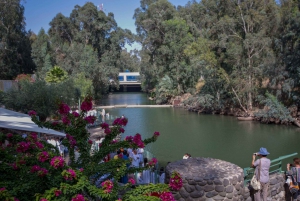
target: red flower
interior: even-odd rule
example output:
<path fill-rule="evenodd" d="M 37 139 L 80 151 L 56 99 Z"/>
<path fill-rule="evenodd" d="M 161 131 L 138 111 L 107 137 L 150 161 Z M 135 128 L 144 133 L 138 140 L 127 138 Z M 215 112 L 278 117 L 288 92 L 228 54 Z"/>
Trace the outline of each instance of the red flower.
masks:
<path fill-rule="evenodd" d="M 109 125 L 108 124 L 104 122 L 104 123 L 101 124 L 101 128 L 104 129 L 109 128 Z"/>
<path fill-rule="evenodd" d="M 12 133 L 8 133 L 6 136 L 8 137 L 6 138 L 12 138 L 13 136 L 13 134 Z"/>
<path fill-rule="evenodd" d="M 59 111 L 58 111 L 61 115 L 65 115 L 69 113 L 70 112 L 70 108 L 67 104 L 63 103 L 62 102 L 59 106 Z"/>
<path fill-rule="evenodd" d="M 86 100 L 82 102 L 80 109 L 83 111 L 88 111 L 92 109 L 93 103 L 92 105 L 92 100 L 90 99 L 91 100 Z"/>
<path fill-rule="evenodd" d="M 61 195 L 62 192 L 59 190 L 55 190 L 54 193 L 57 198 L 59 195 Z"/>
<path fill-rule="evenodd" d="M 65 116 L 63 117 L 62 118 L 62 122 L 67 125 L 71 123 L 69 119 L 67 119 L 69 118 Z"/>
<path fill-rule="evenodd" d="M 88 140 L 89 145 L 90 144 L 93 144 L 93 141 L 92 140 Z"/>
<path fill-rule="evenodd" d="M 95 116 L 88 116 L 83 119 L 89 123 L 89 124 L 93 124 L 95 122 L 96 118 Z"/>
<path fill-rule="evenodd" d="M 30 110 L 28 113 L 29 116 L 36 116 L 37 114 L 34 110 Z"/>
<path fill-rule="evenodd" d="M 75 117 L 79 117 L 79 113 L 75 112 L 72 112 L 72 115 Z"/>
<path fill-rule="evenodd" d="M 155 133 L 154 131 L 154 137 L 158 137 L 160 134 L 160 133 L 156 131 Z"/>

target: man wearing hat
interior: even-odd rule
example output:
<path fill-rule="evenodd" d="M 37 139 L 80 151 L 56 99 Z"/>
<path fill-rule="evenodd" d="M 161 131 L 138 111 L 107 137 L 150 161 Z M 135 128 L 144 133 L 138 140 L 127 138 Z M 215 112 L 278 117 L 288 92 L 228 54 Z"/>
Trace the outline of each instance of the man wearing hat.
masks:
<path fill-rule="evenodd" d="M 269 170 L 271 161 L 267 157 L 267 156 L 269 153 L 266 148 L 262 147 L 261 147 L 259 151 L 259 152 L 253 154 L 252 159 L 252 167 L 255 168 L 255 174 L 257 179 L 258 177 L 261 184 L 261 189 L 256 191 L 255 190 L 254 197 L 255 201 L 259 201 L 264 200 L 262 201 L 267 201 L 268 190 L 269 184 Z M 261 158 L 255 161 L 256 156 L 258 156 Z M 262 197 L 263 199 L 260 198 Z"/>

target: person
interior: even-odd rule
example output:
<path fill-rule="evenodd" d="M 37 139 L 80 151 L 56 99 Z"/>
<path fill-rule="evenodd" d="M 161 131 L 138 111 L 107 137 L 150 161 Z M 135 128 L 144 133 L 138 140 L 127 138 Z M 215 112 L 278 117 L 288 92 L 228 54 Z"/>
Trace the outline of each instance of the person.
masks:
<path fill-rule="evenodd" d="M 291 175 L 294 179 L 295 183 L 296 181 L 298 185 L 300 188 L 300 158 L 294 158 L 293 160 L 293 164 L 289 164 L 288 162 L 287 167 L 287 175 Z M 293 193 L 293 199 L 296 200 L 298 199 L 296 198 L 300 195 L 300 191 L 298 189 L 298 191 Z"/>
<path fill-rule="evenodd" d="M 183 159 L 187 159 L 190 158 L 190 154 L 186 153 L 183 157 Z"/>
<path fill-rule="evenodd" d="M 136 149 L 134 149 L 131 158 L 132 156 L 132 167 L 137 167 L 138 169 L 139 165 L 139 160 L 140 162 L 139 157 L 139 156 Z"/>
<path fill-rule="evenodd" d="M 267 158 L 267 155 L 269 155 L 269 153 L 266 148 L 262 147 L 261 147 L 259 151 L 259 152 L 253 154 L 252 159 L 252 167 L 255 168 L 255 172 L 256 178 L 258 178 L 261 184 L 261 189 L 254 192 L 254 197 L 255 201 L 260 201 L 261 199 L 261 197 L 263 197 L 262 201 L 267 201 L 268 190 L 269 184 L 269 175 L 270 163 L 271 163 L 270 159 Z M 260 157 L 261 158 L 255 161 L 256 156 Z"/>

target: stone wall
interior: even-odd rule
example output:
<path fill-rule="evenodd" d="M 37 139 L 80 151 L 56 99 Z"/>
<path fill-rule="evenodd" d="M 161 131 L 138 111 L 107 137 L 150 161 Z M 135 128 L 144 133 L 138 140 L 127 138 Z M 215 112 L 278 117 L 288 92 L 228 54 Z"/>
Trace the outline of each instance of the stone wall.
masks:
<path fill-rule="evenodd" d="M 182 177 L 183 182 L 183 186 L 178 192 L 174 192 L 175 199 L 180 201 L 187 200 L 187 201 L 192 200 L 200 201 L 209 200 L 209 201 L 216 200 L 243 200 L 244 189 L 243 186 L 243 170 L 238 166 L 228 162 L 216 159 L 208 158 L 189 158 L 191 159 L 182 160 L 175 162 L 169 164 L 166 168 L 166 182 L 169 183 L 170 175 L 174 170 L 180 173 Z"/>
<path fill-rule="evenodd" d="M 217 159 L 207 158 L 189 158 L 191 159 L 182 160 L 170 163 L 166 168 L 166 183 L 169 183 L 170 176 L 173 171 L 177 171 L 181 174 L 183 182 L 183 186 L 179 191 L 173 192 L 175 199 L 181 201 L 215 201 L 225 201 L 229 200 L 242 201 L 249 201 L 254 200 L 253 195 L 254 191 L 248 186 L 244 186 L 244 180 L 243 169 L 238 166 L 228 162 Z M 290 200 L 291 196 L 287 186 L 285 183 L 285 178 L 283 173 L 277 173 L 270 175 L 270 183 L 268 195 L 268 201 L 279 201 Z"/>

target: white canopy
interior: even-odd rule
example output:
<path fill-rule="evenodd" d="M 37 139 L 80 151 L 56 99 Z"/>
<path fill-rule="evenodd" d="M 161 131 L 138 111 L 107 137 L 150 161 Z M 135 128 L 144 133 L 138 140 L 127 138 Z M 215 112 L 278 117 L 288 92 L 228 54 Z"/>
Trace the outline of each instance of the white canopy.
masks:
<path fill-rule="evenodd" d="M 0 108 L 0 128 L 4 128 L 17 130 L 34 132 L 39 133 L 43 133 L 51 135 L 61 136 L 65 136 L 65 134 L 54 130 L 45 128 L 41 128 L 32 121 L 30 116 L 22 113 L 16 112 L 2 108 Z"/>

